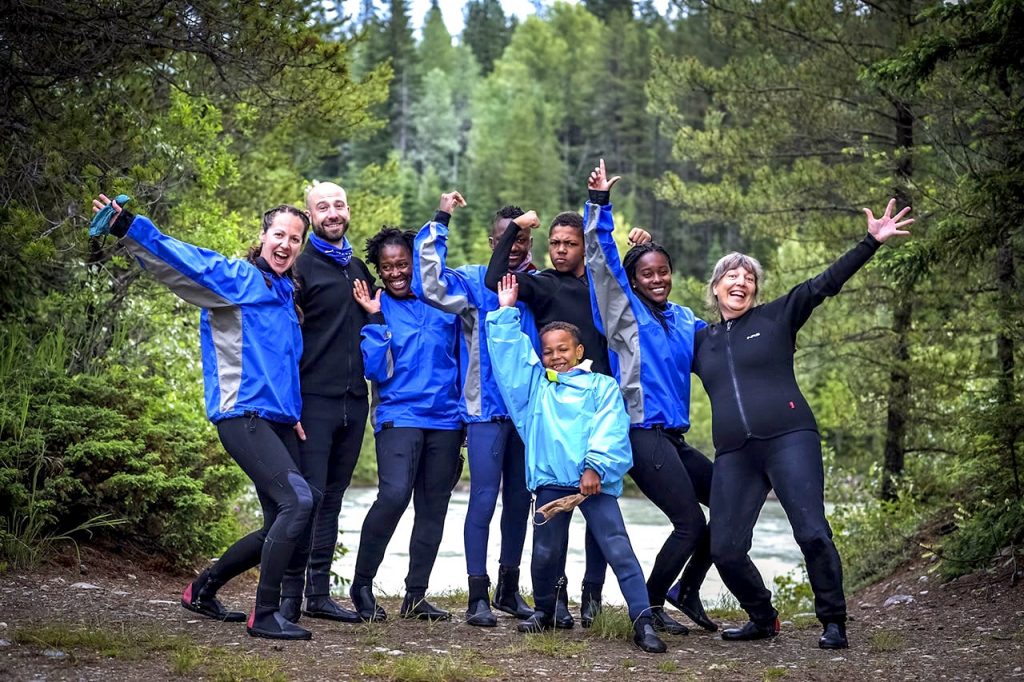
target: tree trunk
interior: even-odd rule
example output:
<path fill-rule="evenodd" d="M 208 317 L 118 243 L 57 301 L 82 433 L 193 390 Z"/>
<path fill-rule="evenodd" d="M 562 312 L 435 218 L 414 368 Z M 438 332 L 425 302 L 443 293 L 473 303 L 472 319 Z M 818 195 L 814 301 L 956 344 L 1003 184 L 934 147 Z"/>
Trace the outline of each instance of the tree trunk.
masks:
<path fill-rule="evenodd" d="M 1010 232 L 1005 230 L 996 257 L 997 281 L 999 301 L 997 305 L 1000 327 L 996 339 L 996 347 L 999 364 L 998 391 L 998 402 L 1004 415 L 1001 420 L 1004 424 L 1005 444 L 1013 476 L 1014 488 L 1017 498 L 1021 500 L 1022 494 L 1019 469 L 1016 454 L 1016 443 L 1021 431 L 1020 425 L 1015 425 L 1012 417 L 1016 401 L 1015 354 L 1015 339 L 1009 327 L 1010 322 L 1013 318 L 1015 304 L 1017 297 L 1014 255 Z"/>

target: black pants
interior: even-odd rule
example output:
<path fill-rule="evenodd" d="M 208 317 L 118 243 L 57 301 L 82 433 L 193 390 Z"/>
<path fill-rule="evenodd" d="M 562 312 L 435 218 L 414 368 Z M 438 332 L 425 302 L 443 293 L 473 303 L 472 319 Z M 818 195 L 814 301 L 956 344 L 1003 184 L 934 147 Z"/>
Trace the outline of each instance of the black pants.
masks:
<path fill-rule="evenodd" d="M 723 581 L 755 623 L 773 622 L 777 615 L 761 576 L 749 557 L 753 528 L 769 491 L 773 488 L 792 525 L 794 536 L 803 554 L 815 600 L 816 616 L 824 623 L 846 621 L 846 611 L 841 564 L 824 511 L 823 492 L 824 476 L 818 432 L 804 430 L 765 440 L 750 440 L 740 449 L 717 456 L 714 465 L 711 525 L 712 555 Z"/>
<path fill-rule="evenodd" d="M 322 492 L 322 501 L 311 516 L 298 550 L 288 569 L 283 586 L 283 594 L 287 597 L 301 597 L 304 583 L 307 597 L 326 596 L 330 591 L 330 572 L 338 536 L 339 518 L 343 496 L 349 485 L 358 459 L 368 415 L 368 398 L 348 395 L 343 397 L 328 397 L 304 394 L 301 420 L 307 439 L 300 443 L 298 463 L 302 474 L 313 489 Z"/>
<path fill-rule="evenodd" d="M 384 557 L 387 546 L 412 497 L 415 514 L 409 549 L 410 562 L 406 583 L 407 592 L 417 595 L 425 593 L 442 538 L 445 518 L 451 493 L 461 474 L 462 462 L 459 451 L 463 440 L 463 430 L 434 430 L 398 427 L 381 429 L 376 435 L 376 445 L 379 485 L 378 494 L 363 523 L 353 582 L 357 586 L 370 586 Z"/>
<path fill-rule="evenodd" d="M 711 563 L 708 548 L 708 528 L 700 504 L 710 504 L 713 465 L 701 452 L 686 443 L 681 433 L 658 428 L 646 429 L 633 427 L 629 432 L 633 455 L 633 466 L 628 473 L 640 489 L 669 519 L 674 528 L 658 553 L 647 582 L 651 606 L 663 606 L 666 592 L 692 555 L 684 582 L 696 581 L 695 587 L 699 587 Z"/>
<path fill-rule="evenodd" d="M 218 434 L 225 449 L 254 483 L 264 516 L 263 527 L 235 542 L 211 568 L 210 578 L 222 583 L 255 566 L 260 565 L 260 575 L 256 598 L 256 605 L 279 608 L 282 578 L 314 507 L 314 495 L 296 466 L 297 440 L 293 426 L 269 421 L 253 416 L 227 419 L 217 423 Z"/>

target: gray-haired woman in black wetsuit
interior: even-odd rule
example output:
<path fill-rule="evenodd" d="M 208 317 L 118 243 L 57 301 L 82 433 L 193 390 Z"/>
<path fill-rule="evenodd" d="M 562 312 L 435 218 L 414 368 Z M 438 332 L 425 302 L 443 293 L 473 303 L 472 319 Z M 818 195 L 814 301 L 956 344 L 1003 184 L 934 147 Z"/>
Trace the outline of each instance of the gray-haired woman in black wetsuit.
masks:
<path fill-rule="evenodd" d="M 866 208 L 869 235 L 822 273 L 767 304 L 755 305 L 762 274 L 758 261 L 737 252 L 723 257 L 716 265 L 708 287 L 709 302 L 719 312 L 722 320 L 699 331 L 695 336 L 693 370 L 701 379 L 711 401 L 713 435 L 716 451 L 712 481 L 710 530 L 713 560 L 727 588 L 737 597 L 751 620 L 743 627 L 722 631 L 725 640 L 751 640 L 773 637 L 779 632 L 778 614 L 771 604 L 771 595 L 748 555 L 754 525 L 769 490 L 774 489 L 790 521 L 805 560 L 815 600 L 815 613 L 825 628 L 818 645 L 829 650 L 848 647 L 841 564 L 824 511 L 824 479 L 819 435 L 813 414 L 797 385 L 793 364 L 796 335 L 816 306 L 837 293 L 890 236 L 910 234 L 900 229 L 912 223 L 913 219 L 901 220 L 909 210 L 908 206 L 893 216 L 894 198 L 878 220 Z"/>

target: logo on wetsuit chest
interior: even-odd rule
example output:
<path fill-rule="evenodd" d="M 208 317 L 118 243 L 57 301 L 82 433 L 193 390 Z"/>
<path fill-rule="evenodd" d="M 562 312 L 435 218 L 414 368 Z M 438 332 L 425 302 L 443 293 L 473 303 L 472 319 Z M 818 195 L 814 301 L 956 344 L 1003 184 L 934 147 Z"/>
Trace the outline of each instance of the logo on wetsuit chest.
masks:
<path fill-rule="evenodd" d="M 762 334 L 759 332 L 746 336 L 746 340 L 750 340 L 758 337 Z"/>

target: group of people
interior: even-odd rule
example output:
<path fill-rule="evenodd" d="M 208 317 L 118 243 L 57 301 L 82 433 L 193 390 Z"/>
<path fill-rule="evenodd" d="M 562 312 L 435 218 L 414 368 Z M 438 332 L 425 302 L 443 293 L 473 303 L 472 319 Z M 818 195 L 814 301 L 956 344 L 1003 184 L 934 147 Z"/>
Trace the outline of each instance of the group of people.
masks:
<path fill-rule="evenodd" d="M 163 235 L 151 222 L 102 195 L 92 203 L 100 223 L 90 234 L 113 232 L 146 269 L 183 299 L 202 308 L 200 326 L 207 412 L 225 448 L 254 483 L 264 515 L 263 527 L 237 541 L 185 588 L 180 601 L 186 609 L 222 621 L 246 621 L 250 635 L 278 639 L 310 639 L 311 631 L 297 624 L 302 615 L 352 623 L 387 619 L 371 588 L 399 520 L 412 500 L 415 516 L 401 617 L 438 621 L 452 616 L 425 599 L 451 493 L 462 473 L 464 440 L 470 472 L 469 503 L 464 531 L 468 584 L 467 625 L 493 628 L 496 609 L 518 618 L 520 632 L 574 627 L 566 592 L 565 565 L 571 510 L 534 526 L 531 571 L 534 608 L 520 594 L 520 565 L 532 508 L 578 493 L 587 525 L 580 619 L 587 628 L 599 614 L 607 565 L 612 567 L 633 620 L 635 645 L 650 653 L 667 650 L 658 633 L 685 634 L 688 630 L 665 610 L 667 601 L 708 631 L 718 629 L 701 604 L 699 588 L 713 562 L 751 620 L 743 627 L 723 630 L 723 640 L 773 638 L 780 629 L 769 591 L 749 556 L 753 526 L 769 491 L 774 488 L 804 553 L 825 649 L 847 647 L 841 565 L 824 512 L 820 439 L 811 410 L 797 387 L 793 366 L 796 334 L 818 304 L 835 294 L 886 240 L 913 222 L 891 202 L 877 220 L 866 208 L 869 235 L 822 273 L 767 304 L 757 302 L 764 275 L 756 259 L 734 252 L 718 260 L 707 287 L 711 324 L 670 300 L 673 267 L 669 253 L 641 229 L 629 232 L 630 250 L 621 259 L 613 234 L 611 191 L 616 182 L 601 162 L 588 177 L 589 200 L 582 213 L 559 213 L 547 234 L 552 269 L 538 271 L 531 259 L 532 231 L 541 225 L 536 213 L 508 205 L 495 213 L 489 238 L 490 264 L 447 267 L 447 237 L 454 213 L 467 203 L 458 191 L 443 194 L 437 212 L 417 233 L 386 227 L 366 242 L 366 259 L 380 277 L 381 287 L 345 237 L 351 213 L 345 190 L 333 183 L 317 183 L 307 192 L 305 212 L 284 204 L 264 213 L 259 242 L 244 259 L 232 259 Z M 371 407 L 379 480 L 378 495 L 363 523 L 347 609 L 330 597 L 329 580 L 343 495 L 350 482 Z M 667 517 L 672 527 L 645 580 L 617 504 L 626 474 Z M 715 463 L 687 443 L 691 371 L 700 378 L 711 400 Z M 255 606 L 249 614 L 228 610 L 216 596 L 221 585 L 255 565 L 260 567 Z M 488 532 L 500 494 L 502 502 L 497 580 L 492 594 L 487 561 Z"/>

